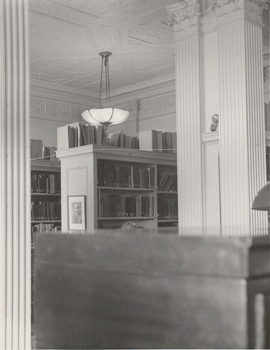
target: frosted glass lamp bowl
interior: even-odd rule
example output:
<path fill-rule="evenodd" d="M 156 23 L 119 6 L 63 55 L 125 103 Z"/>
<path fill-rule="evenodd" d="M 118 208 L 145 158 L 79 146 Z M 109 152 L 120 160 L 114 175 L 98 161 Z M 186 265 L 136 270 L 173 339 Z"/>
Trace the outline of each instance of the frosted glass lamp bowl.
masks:
<path fill-rule="evenodd" d="M 114 124 L 119 124 L 125 121 L 129 116 L 129 111 L 127 111 L 115 108 L 103 108 L 99 109 L 93 109 L 87 110 L 85 111 L 81 114 L 84 120 L 93 125 L 101 125 L 108 126 Z"/>

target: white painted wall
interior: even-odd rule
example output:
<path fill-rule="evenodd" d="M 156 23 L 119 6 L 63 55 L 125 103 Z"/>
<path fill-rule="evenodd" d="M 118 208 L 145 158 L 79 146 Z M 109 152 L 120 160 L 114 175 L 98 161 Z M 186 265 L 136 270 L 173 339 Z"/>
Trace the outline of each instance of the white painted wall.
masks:
<path fill-rule="evenodd" d="M 52 120 L 47 120 L 36 118 L 31 117 L 30 122 L 30 135 L 31 139 L 38 139 L 42 140 L 44 145 L 49 147 L 52 146 L 56 147 L 57 143 L 57 128 L 61 126 L 66 125 L 66 122 L 59 122 Z"/>
<path fill-rule="evenodd" d="M 139 130 L 159 129 L 163 131 L 176 131 L 176 102 L 175 91 L 170 91 L 170 92 L 155 96 L 141 99 L 140 101 L 139 122 Z"/>

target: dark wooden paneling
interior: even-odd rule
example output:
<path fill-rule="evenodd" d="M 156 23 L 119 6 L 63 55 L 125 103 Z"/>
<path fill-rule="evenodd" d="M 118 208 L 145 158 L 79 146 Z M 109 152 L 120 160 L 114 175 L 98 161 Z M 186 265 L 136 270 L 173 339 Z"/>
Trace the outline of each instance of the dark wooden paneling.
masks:
<path fill-rule="evenodd" d="M 269 244 L 261 239 L 205 239 L 201 237 L 178 237 L 172 236 L 102 233 L 95 235 L 55 235 L 45 234 L 36 237 L 35 311 L 35 325 L 37 348 L 57 349 L 128 348 L 247 348 L 254 343 L 254 323 L 250 322 L 249 312 L 253 312 L 252 301 L 257 292 L 270 292 L 270 280 L 265 274 L 260 279 L 261 283 L 256 284 L 249 274 L 257 274 L 263 269 L 250 266 L 252 248 L 258 256 L 258 250 L 269 251 Z M 265 260 L 268 253 L 263 253 Z M 247 335 L 252 332 L 252 337 Z"/>

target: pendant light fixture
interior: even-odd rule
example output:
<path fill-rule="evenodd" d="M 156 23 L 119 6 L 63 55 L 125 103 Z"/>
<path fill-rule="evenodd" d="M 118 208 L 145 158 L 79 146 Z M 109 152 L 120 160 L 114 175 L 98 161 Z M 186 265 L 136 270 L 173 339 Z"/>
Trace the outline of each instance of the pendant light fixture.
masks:
<path fill-rule="evenodd" d="M 105 51 L 98 54 L 101 56 L 101 70 L 100 93 L 100 100 L 101 102 L 103 83 L 103 67 L 105 71 L 105 86 L 106 104 L 106 108 L 90 109 L 85 111 L 81 114 L 84 120 L 93 125 L 101 125 L 105 127 L 106 139 L 108 143 L 108 125 L 119 124 L 125 121 L 129 116 L 129 111 L 122 110 L 117 108 L 110 107 L 110 92 L 109 69 L 109 57 L 112 53 Z"/>

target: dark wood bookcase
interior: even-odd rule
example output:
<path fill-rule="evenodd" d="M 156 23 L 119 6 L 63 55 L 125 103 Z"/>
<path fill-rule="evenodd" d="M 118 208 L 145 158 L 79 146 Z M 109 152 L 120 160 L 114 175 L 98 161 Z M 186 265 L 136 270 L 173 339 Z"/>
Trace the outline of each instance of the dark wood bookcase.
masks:
<path fill-rule="evenodd" d="M 62 232 L 70 231 L 69 219 L 71 214 L 68 209 L 68 196 L 85 196 L 86 225 L 85 230 L 90 231 L 97 229 L 120 228 L 128 221 L 133 222 L 137 227 L 154 229 L 160 226 L 177 226 L 178 221 L 177 200 L 177 177 L 176 154 L 145 151 L 115 147 L 104 145 L 88 145 L 79 147 L 69 148 L 57 152 L 57 157 L 61 162 L 61 192 L 62 214 Z M 160 189 L 160 181 L 165 182 Z"/>
<path fill-rule="evenodd" d="M 31 283 L 32 287 L 31 300 L 32 327 L 34 323 L 33 315 L 34 303 L 34 272 L 35 250 L 35 234 L 41 234 L 45 232 L 59 232 L 61 229 L 61 169 L 59 161 L 37 160 L 32 160 L 31 163 L 31 256 L 32 260 L 31 267 L 32 267 L 31 274 Z"/>

